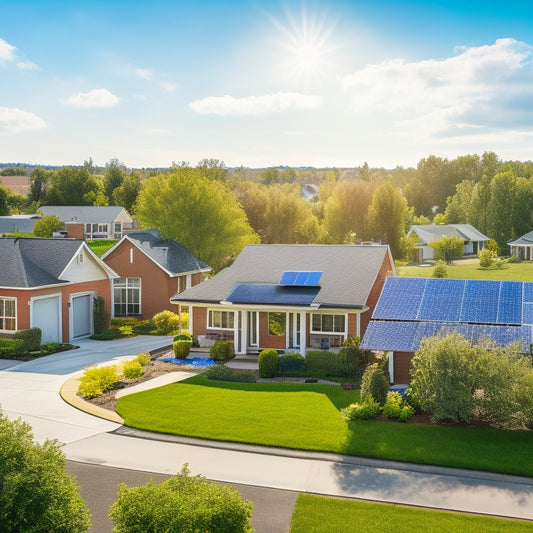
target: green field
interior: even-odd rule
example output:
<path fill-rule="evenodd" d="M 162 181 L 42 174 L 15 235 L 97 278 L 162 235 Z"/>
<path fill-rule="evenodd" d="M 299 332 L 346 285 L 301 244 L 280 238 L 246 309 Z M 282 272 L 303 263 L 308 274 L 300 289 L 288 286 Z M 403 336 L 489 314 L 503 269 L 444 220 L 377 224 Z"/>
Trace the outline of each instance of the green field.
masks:
<path fill-rule="evenodd" d="M 483 533 L 487 532 L 502 533 L 511 533 L 530 532 L 533 528 L 532 523 L 527 521 L 475 515 L 462 513 L 422 509 L 397 505 L 338 499 L 304 494 L 300 494 L 297 499 L 289 533 L 322 533 L 341 532 L 345 533 L 378 532 L 410 533 L 414 531 L 425 531 L 433 533 L 449 533 L 456 532 Z"/>

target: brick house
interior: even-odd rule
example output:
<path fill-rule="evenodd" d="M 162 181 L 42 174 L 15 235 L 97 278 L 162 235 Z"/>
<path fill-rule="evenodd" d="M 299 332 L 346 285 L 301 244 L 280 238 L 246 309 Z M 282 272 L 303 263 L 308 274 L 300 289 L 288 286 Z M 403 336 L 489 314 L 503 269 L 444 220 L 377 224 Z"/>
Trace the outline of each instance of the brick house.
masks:
<path fill-rule="evenodd" d="M 205 344 L 217 338 L 234 340 L 236 354 L 252 353 L 264 348 L 297 351 L 305 355 L 306 349 L 337 347 L 350 335 L 363 335 L 386 277 L 396 272 L 388 246 L 326 245 L 247 245 L 232 265 L 205 282 L 172 297 L 171 301 L 179 306 L 186 305 L 189 309 L 189 330 Z"/>
<path fill-rule="evenodd" d="M 102 256 L 103 261 L 119 274 L 120 278 L 113 280 L 113 316 L 142 316 L 149 318 L 163 310 L 176 311 L 176 307 L 170 304 L 170 297 L 200 283 L 211 270 L 211 267 L 196 257 L 177 241 L 162 241 L 159 231 L 155 230 L 141 230 L 129 233 Z"/>

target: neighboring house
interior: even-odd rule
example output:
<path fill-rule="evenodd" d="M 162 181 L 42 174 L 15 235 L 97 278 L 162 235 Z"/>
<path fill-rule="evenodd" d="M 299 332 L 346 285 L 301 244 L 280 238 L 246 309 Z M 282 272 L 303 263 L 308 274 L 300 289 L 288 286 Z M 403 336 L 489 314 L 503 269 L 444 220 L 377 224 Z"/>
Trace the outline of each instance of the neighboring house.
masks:
<path fill-rule="evenodd" d="M 120 239 L 126 231 L 133 228 L 134 220 L 124 208 L 119 206 L 41 206 L 40 211 L 45 215 L 56 215 L 65 225 L 65 229 L 68 233 L 68 237 L 83 238 L 87 240 L 100 239 Z"/>
<path fill-rule="evenodd" d="M 511 255 L 517 256 L 522 260 L 533 260 L 533 231 L 522 236 L 514 241 L 507 243 L 510 247 L 510 251 Z"/>
<path fill-rule="evenodd" d="M 31 233 L 35 224 L 41 217 L 40 215 L 36 214 L 30 215 L 22 215 L 0 216 L 0 234 L 18 232 Z"/>
<path fill-rule="evenodd" d="M 452 332 L 462 333 L 473 344 L 484 338 L 490 338 L 499 345 L 505 346 L 517 340 L 525 353 L 529 353 L 532 340 L 533 310 L 533 283 L 513 281 L 502 281 L 390 277 L 386 282 L 361 345 L 364 349 L 388 351 L 391 382 L 404 384 L 410 382 L 411 359 L 420 346 L 423 337 Z"/>
<path fill-rule="evenodd" d="M 0 176 L 0 184 L 16 193 L 26 195 L 30 190 L 30 178 L 24 174 L 20 176 Z"/>
<path fill-rule="evenodd" d="M 198 284 L 204 279 L 205 275 L 211 271 L 211 267 L 197 258 L 177 241 L 163 241 L 158 230 L 143 230 L 129 233 L 103 255 L 102 259 L 119 274 L 120 278 L 113 280 L 113 316 L 142 316 L 149 318 L 160 311 L 168 309 L 174 311 L 177 309 L 169 303 L 172 296 Z"/>
<path fill-rule="evenodd" d="M 350 335 L 362 336 L 387 275 L 395 274 L 395 268 L 388 246 L 326 245 L 247 245 L 232 265 L 205 282 L 171 298 L 172 303 L 189 306 L 189 330 L 204 343 L 214 339 L 229 339 L 234 341 L 236 354 L 253 353 L 265 348 L 295 351 L 305 354 L 306 349 L 337 347 Z"/>
<path fill-rule="evenodd" d="M 47 239 L 6 237 L 0 239 L 0 332 L 7 333 L 38 326 L 42 331 L 42 342 L 57 341 L 67 342 L 93 333 L 93 299 L 97 296 L 103 296 L 109 313 L 111 301 L 111 279 L 117 277 L 116 273 L 94 254 L 84 241 L 76 239 Z"/>
<path fill-rule="evenodd" d="M 445 237 L 457 237 L 464 241 L 464 246 L 463 255 L 477 255 L 478 251 L 483 249 L 490 239 L 481 233 L 475 228 L 468 224 L 452 224 L 440 225 L 433 224 L 429 225 L 412 225 L 407 235 L 407 238 L 414 234 L 417 236 L 418 240 L 415 246 L 419 251 L 419 261 L 429 260 L 433 259 L 433 249 L 428 245 L 432 242 L 437 241 Z"/>

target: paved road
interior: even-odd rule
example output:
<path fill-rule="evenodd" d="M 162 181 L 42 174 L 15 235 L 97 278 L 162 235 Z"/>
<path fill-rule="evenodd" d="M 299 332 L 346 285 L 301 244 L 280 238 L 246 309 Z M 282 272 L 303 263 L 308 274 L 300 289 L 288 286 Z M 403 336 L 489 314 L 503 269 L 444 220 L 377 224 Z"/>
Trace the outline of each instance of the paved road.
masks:
<path fill-rule="evenodd" d="M 202 473 L 212 480 L 301 492 L 308 492 L 514 517 L 533 520 L 533 479 L 380 461 L 327 454 L 289 453 L 285 450 L 268 449 L 262 450 L 252 447 L 213 445 L 206 441 L 194 442 L 181 439 L 153 440 L 112 432 L 121 428 L 118 424 L 107 422 L 77 410 L 66 404 L 59 397 L 59 388 L 69 375 L 87 365 L 165 345 L 170 339 L 155 337 L 138 337 L 112 342 L 83 341 L 81 349 L 22 364 L 0 372 L 0 406 L 11 417 L 22 417 L 33 425 L 36 437 L 41 441 L 47 438 L 57 438 L 64 443 L 67 459 L 82 463 L 173 475 L 187 461 L 193 474 Z"/>

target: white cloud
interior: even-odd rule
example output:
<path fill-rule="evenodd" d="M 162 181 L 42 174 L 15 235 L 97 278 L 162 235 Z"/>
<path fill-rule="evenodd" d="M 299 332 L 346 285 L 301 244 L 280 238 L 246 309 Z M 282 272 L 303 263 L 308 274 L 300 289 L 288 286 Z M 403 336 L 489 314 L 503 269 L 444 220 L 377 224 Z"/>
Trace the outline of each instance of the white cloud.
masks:
<path fill-rule="evenodd" d="M 227 95 L 220 97 L 209 97 L 191 102 L 188 107 L 198 114 L 214 114 L 223 116 L 230 115 L 257 115 L 278 112 L 295 109 L 301 109 L 314 110 L 320 107 L 322 100 L 320 96 L 316 95 L 308 95 L 297 93 L 277 93 L 258 96 L 253 96 L 238 98 Z"/>
<path fill-rule="evenodd" d="M 153 70 L 149 69 L 137 68 L 135 71 L 136 75 L 141 78 L 149 81 L 152 80 L 153 72 Z"/>
<path fill-rule="evenodd" d="M 353 110 L 359 113 L 374 113 L 379 111 L 390 114 L 397 124 L 429 134 L 445 130 L 451 125 L 469 127 L 497 126 L 494 122 L 495 114 L 505 115 L 501 108 L 505 105 L 512 109 L 521 104 L 521 111 L 533 112 L 533 71 L 532 66 L 533 46 L 512 39 L 499 39 L 492 45 L 456 49 L 457 55 L 441 60 L 432 59 L 418 62 L 407 63 L 402 59 L 388 59 L 379 64 L 373 64 L 342 78 L 342 88 L 351 94 Z"/>
<path fill-rule="evenodd" d="M 4 40 L 0 38 L 0 62 L 7 61 L 11 61 L 15 59 L 15 55 L 16 47 L 8 43 Z"/>
<path fill-rule="evenodd" d="M 0 107 L 0 133 L 5 134 L 11 134 L 29 130 L 41 129 L 46 126 L 44 120 L 32 113 L 15 108 Z"/>
<path fill-rule="evenodd" d="M 87 108 L 102 107 L 106 108 L 113 107 L 118 104 L 119 98 L 115 95 L 106 89 L 94 89 L 85 93 L 79 93 L 71 96 L 62 102 L 69 106 L 83 108 Z"/>
<path fill-rule="evenodd" d="M 39 67 L 34 63 L 30 61 L 20 61 L 22 62 L 17 62 L 17 67 L 23 70 L 34 71 L 40 70 L 39 69 Z"/>
<path fill-rule="evenodd" d="M 179 87 L 179 84 L 166 81 L 162 81 L 161 83 L 161 87 L 166 91 L 168 92 L 172 92 L 176 91 Z"/>

